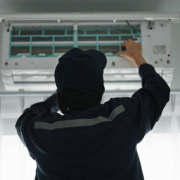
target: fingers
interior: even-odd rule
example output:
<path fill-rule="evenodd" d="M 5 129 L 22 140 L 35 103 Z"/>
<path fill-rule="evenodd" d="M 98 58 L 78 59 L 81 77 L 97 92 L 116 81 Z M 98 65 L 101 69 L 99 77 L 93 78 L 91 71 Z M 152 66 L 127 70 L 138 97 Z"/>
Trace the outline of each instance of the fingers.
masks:
<path fill-rule="evenodd" d="M 123 42 L 121 46 L 127 46 L 128 42 Z"/>
<path fill-rule="evenodd" d="M 130 42 L 135 42 L 131 39 L 128 39 L 128 41 L 123 42 L 121 45 L 122 48 L 123 46 L 126 47 L 126 50 Z M 121 56 L 125 56 L 126 54 L 126 52 L 124 51 L 121 51 L 117 52 L 117 55 Z"/>
<path fill-rule="evenodd" d="M 121 51 L 117 52 L 117 55 L 122 56 L 126 55 L 125 54 L 125 52 Z"/>
<path fill-rule="evenodd" d="M 131 39 L 126 40 L 128 41 L 123 42 L 121 46 L 125 46 L 125 47 L 131 42 L 135 42 Z"/>
<path fill-rule="evenodd" d="M 131 39 L 128 39 L 128 42 L 135 42 Z"/>

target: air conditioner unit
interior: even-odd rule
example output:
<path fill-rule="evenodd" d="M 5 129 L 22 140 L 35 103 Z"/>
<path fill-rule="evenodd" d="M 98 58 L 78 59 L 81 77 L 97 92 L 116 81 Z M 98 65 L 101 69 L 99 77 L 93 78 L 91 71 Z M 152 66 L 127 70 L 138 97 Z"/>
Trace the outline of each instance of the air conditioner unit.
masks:
<path fill-rule="evenodd" d="M 130 38 L 142 45 L 142 53 L 148 63 L 153 65 L 158 73 L 163 77 L 170 87 L 173 75 L 173 62 L 171 50 L 171 22 L 179 22 L 179 14 L 145 13 L 72 13 L 63 13 L 61 14 L 18 14 L 0 15 L 2 31 L 2 41 L 0 42 L 2 47 L 1 64 L 1 72 L 2 84 L 5 90 L 16 91 L 20 90 L 29 91 L 52 91 L 56 89 L 54 81 L 54 70 L 58 62 L 58 58 L 73 47 L 78 47 L 84 50 L 91 49 L 99 50 L 105 54 L 107 58 L 107 64 L 104 75 L 105 86 L 106 90 L 136 90 L 142 87 L 140 77 L 138 73 L 138 69 L 134 62 L 129 61 L 123 57 L 119 57 L 116 53 L 121 50 L 121 44 Z"/>

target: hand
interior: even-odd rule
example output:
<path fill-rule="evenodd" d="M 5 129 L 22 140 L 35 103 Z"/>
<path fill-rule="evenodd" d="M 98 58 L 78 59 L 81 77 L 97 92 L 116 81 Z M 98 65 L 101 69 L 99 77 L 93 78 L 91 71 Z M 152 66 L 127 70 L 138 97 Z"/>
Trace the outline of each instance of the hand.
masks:
<path fill-rule="evenodd" d="M 128 39 L 128 41 L 123 43 L 122 46 L 123 47 L 127 48 L 126 49 L 125 51 L 121 51 L 117 52 L 117 55 L 125 57 L 134 62 L 135 62 L 138 67 L 142 64 L 145 63 L 146 63 L 146 62 L 142 55 L 141 50 L 141 44 L 139 43 L 137 43 L 130 39 Z"/>

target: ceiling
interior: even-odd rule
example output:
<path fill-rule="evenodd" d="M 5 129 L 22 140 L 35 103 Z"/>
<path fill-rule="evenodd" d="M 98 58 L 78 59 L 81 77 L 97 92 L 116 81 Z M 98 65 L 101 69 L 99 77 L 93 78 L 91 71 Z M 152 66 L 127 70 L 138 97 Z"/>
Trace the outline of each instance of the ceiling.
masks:
<path fill-rule="evenodd" d="M 109 11 L 113 12 L 132 11 L 163 11 L 170 12 L 179 11 L 180 7 L 180 1 L 176 0 L 153 0 L 149 1 L 145 0 L 88 0 L 90 1 L 84 0 L 31 0 L 0 0 L 0 13 L 22 12 L 105 12 Z"/>

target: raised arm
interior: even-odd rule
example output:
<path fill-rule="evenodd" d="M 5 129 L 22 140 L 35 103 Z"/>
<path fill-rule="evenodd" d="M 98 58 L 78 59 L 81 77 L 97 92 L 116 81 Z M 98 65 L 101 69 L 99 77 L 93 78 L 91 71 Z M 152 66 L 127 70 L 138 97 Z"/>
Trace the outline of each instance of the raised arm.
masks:
<path fill-rule="evenodd" d="M 127 51 L 119 52 L 117 54 L 125 57 L 135 62 L 138 67 L 139 67 L 139 74 L 142 79 L 142 88 L 141 88 L 134 93 L 131 98 L 126 98 L 126 105 L 127 107 L 131 107 L 130 110 L 129 114 L 131 115 L 131 119 L 135 132 L 136 140 L 137 138 L 137 143 L 141 141 L 145 134 L 151 130 L 159 119 L 166 104 L 169 100 L 170 93 L 170 89 L 168 85 L 162 77 L 157 73 L 152 65 L 147 63 L 141 54 L 141 48 L 140 44 L 134 42 L 134 41 L 130 40 L 127 42 L 123 43 L 123 47 L 124 45 Z"/>

